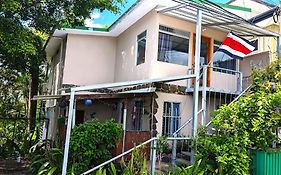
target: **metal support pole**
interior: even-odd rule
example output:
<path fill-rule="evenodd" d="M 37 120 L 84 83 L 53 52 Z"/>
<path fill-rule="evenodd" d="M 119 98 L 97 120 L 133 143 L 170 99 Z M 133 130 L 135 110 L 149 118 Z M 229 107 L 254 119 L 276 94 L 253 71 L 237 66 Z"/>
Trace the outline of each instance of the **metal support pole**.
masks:
<path fill-rule="evenodd" d="M 281 34 L 278 38 L 277 36 L 277 59 L 281 59 Z M 281 26 L 279 27 L 281 28 Z M 280 29 L 280 30 L 281 30 L 281 29 Z"/>
<path fill-rule="evenodd" d="M 155 140 L 157 139 L 153 140 L 152 155 L 151 170 L 151 175 L 154 175 L 155 174 L 156 162 L 156 154 L 157 140 Z"/>
<path fill-rule="evenodd" d="M 207 97 L 206 99 L 207 93 L 206 95 L 207 87 L 207 67 L 208 69 L 207 65 L 204 65 L 203 68 L 203 76 L 202 91 L 202 113 L 201 117 L 202 115 L 201 122 L 202 126 L 205 126 L 206 124 L 206 109 Z"/>
<path fill-rule="evenodd" d="M 201 26 L 202 16 L 202 12 L 201 10 L 197 10 L 197 14 L 196 33 L 196 41 L 195 60 L 195 73 L 194 71 L 195 77 L 194 85 L 193 102 L 193 121 L 192 136 L 195 137 L 197 133 L 198 117 L 198 102 L 199 90 L 200 72 L 200 59 L 201 41 Z M 191 162 L 194 162 L 195 152 L 193 149 L 192 152 Z"/>
<path fill-rule="evenodd" d="M 69 151 L 69 147 L 71 131 L 72 126 L 71 123 L 72 125 L 72 120 L 74 109 L 74 105 L 75 91 L 71 89 L 70 98 L 69 111 L 68 115 L 68 119 L 66 135 L 65 147 L 64 151 L 64 155 L 62 171 L 62 175 L 66 175 L 67 171 L 68 155 Z"/>
<path fill-rule="evenodd" d="M 125 102 L 124 103 L 123 118 L 123 134 L 122 149 L 122 153 L 124 153 L 125 149 L 126 134 L 126 124 L 127 110 L 127 101 Z M 122 156 L 122 160 L 124 160 L 124 156 Z"/>

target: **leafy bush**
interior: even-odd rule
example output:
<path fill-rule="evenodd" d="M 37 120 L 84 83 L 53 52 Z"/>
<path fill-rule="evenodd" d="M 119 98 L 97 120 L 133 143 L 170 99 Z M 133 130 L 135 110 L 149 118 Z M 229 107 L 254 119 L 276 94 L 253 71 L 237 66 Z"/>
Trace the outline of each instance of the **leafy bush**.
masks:
<path fill-rule="evenodd" d="M 121 136 L 122 127 L 118 124 L 111 120 L 105 121 L 107 122 L 102 122 L 98 120 L 93 120 L 93 121 L 75 126 L 71 135 L 70 145 L 72 161 L 73 163 L 72 167 L 75 173 L 81 173 L 91 167 L 111 158 L 111 150 L 116 147 L 116 143 L 120 140 Z"/>
<path fill-rule="evenodd" d="M 254 83 L 249 95 L 241 98 L 236 102 L 229 106 L 223 106 L 214 112 L 214 116 L 212 118 L 212 122 L 215 132 L 211 135 L 206 135 L 207 128 L 203 128 L 199 133 L 197 139 L 197 159 L 201 159 L 208 166 L 216 172 L 226 175 L 230 174 L 235 175 L 248 175 L 250 167 L 249 166 L 250 160 L 249 149 L 257 149 L 266 150 L 271 147 L 273 142 L 278 142 L 278 139 L 275 133 L 276 128 L 280 126 L 281 116 L 280 112 L 281 106 L 281 90 L 280 86 L 281 80 L 281 61 L 279 61 L 271 65 L 264 71 L 256 71 L 253 75 L 253 79 Z"/>

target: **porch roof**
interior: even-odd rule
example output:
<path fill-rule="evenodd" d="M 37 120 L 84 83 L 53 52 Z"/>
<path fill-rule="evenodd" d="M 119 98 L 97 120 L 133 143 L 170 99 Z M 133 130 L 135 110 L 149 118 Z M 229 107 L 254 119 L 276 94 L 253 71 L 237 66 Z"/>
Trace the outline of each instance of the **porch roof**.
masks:
<path fill-rule="evenodd" d="M 175 3 L 167 7 L 163 7 L 157 10 L 159 13 L 176 17 L 178 18 L 196 23 L 197 14 L 197 10 L 201 10 L 203 15 L 202 16 L 202 27 L 209 27 L 228 32 L 232 31 L 242 36 L 263 37 L 278 37 L 279 34 L 262 28 L 240 17 L 239 16 L 228 11 L 216 4 L 207 0 L 171 0 Z"/>

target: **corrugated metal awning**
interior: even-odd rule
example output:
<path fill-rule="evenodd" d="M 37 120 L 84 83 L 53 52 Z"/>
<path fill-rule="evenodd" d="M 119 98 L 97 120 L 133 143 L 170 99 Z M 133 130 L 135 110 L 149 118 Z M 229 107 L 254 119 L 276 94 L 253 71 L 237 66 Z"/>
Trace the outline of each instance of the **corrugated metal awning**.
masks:
<path fill-rule="evenodd" d="M 180 18 L 192 22 L 196 22 L 197 10 L 201 10 L 203 15 L 202 20 L 202 25 L 208 27 L 213 28 L 227 32 L 232 31 L 242 36 L 265 37 L 278 37 L 279 34 L 262 28 L 242 18 L 237 15 L 230 12 L 219 6 L 218 5 L 207 0 L 171 0 L 176 3 L 172 6 L 159 9 L 158 8 L 158 12 L 164 14 Z"/>

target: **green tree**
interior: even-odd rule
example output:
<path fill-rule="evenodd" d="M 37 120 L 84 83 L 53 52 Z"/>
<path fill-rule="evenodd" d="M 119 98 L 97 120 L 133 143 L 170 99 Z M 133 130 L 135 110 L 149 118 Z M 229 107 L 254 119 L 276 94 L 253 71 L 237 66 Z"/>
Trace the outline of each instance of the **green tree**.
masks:
<path fill-rule="evenodd" d="M 106 9 L 112 12 L 119 12 L 119 4 L 123 4 L 125 0 L 81 0 L 77 1 L 61 0 L 0 0 L 0 61 L 2 65 L 20 72 L 29 74 L 31 78 L 31 82 L 30 93 L 31 97 L 38 94 L 38 90 L 40 70 L 40 66 L 44 63 L 45 59 L 42 37 L 38 36 L 38 32 L 49 34 L 55 29 L 64 26 L 72 26 L 83 25 L 84 20 L 90 17 L 91 12 L 95 9 L 102 11 Z M 35 123 L 37 102 L 32 100 L 30 103 L 29 116 L 30 130 L 33 131 L 35 127 Z"/>

